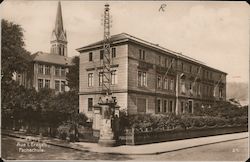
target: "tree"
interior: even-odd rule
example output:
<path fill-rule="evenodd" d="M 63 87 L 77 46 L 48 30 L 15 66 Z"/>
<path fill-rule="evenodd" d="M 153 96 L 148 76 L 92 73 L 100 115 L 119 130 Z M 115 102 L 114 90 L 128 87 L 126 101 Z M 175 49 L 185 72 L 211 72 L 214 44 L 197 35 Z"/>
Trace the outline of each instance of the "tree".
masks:
<path fill-rule="evenodd" d="M 79 56 L 75 56 L 72 60 L 73 65 L 69 67 L 69 73 L 67 73 L 67 77 L 68 85 L 70 89 L 71 90 L 75 91 L 79 91 Z"/>
<path fill-rule="evenodd" d="M 14 72 L 20 73 L 23 72 L 28 69 L 28 65 L 31 58 L 29 52 L 25 50 L 24 45 L 25 47 L 23 32 L 23 30 L 21 26 L 17 24 L 15 24 L 6 20 L 2 19 L 2 48 L 1 54 L 2 54 L 1 60 L 2 58 L 1 67 L 2 83 L 5 81 L 11 81 Z"/>

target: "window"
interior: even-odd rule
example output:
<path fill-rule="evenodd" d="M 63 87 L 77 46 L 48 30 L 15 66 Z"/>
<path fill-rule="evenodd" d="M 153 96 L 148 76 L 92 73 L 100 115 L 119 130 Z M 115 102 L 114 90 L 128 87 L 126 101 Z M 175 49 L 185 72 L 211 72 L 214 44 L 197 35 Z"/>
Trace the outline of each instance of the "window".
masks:
<path fill-rule="evenodd" d="M 137 98 L 137 111 L 139 112 L 146 113 L 146 99 L 144 98 Z"/>
<path fill-rule="evenodd" d="M 61 81 L 61 91 L 64 92 L 65 90 L 65 84 L 66 82 L 65 81 Z"/>
<path fill-rule="evenodd" d="M 88 98 L 88 111 L 92 111 L 93 105 L 93 98 Z"/>
<path fill-rule="evenodd" d="M 140 71 L 138 71 L 138 86 L 142 86 L 142 72 Z"/>
<path fill-rule="evenodd" d="M 55 81 L 55 91 L 60 91 L 60 81 L 56 80 Z"/>
<path fill-rule="evenodd" d="M 192 73 L 192 65 L 190 65 L 189 68 L 189 72 Z"/>
<path fill-rule="evenodd" d="M 63 55 L 60 53 L 62 53 L 60 44 L 59 47 L 59 55 Z"/>
<path fill-rule="evenodd" d="M 181 113 L 185 113 L 185 111 L 184 102 L 181 102 Z"/>
<path fill-rule="evenodd" d="M 145 60 L 145 51 L 140 49 L 139 50 L 139 59 L 144 60 Z"/>
<path fill-rule="evenodd" d="M 45 65 L 45 75 L 50 75 L 50 66 L 49 65 Z"/>
<path fill-rule="evenodd" d="M 157 78 L 157 88 L 161 88 L 162 86 L 162 77 L 159 75 Z"/>
<path fill-rule="evenodd" d="M 197 90 L 197 94 L 200 95 L 201 93 L 201 87 L 199 83 L 197 83 L 197 88 L 198 86 Z"/>
<path fill-rule="evenodd" d="M 100 60 L 103 60 L 104 54 L 104 50 L 100 50 Z"/>
<path fill-rule="evenodd" d="M 99 86 L 102 86 L 103 80 L 103 72 L 99 72 Z"/>
<path fill-rule="evenodd" d="M 91 51 L 89 54 L 89 61 L 93 61 L 93 53 Z"/>
<path fill-rule="evenodd" d="M 92 87 L 93 85 L 93 73 L 89 73 L 88 76 L 88 87 Z"/>
<path fill-rule="evenodd" d="M 63 45 L 59 48 L 61 48 L 61 55 L 64 56 L 64 46 Z"/>
<path fill-rule="evenodd" d="M 115 58 L 116 56 L 116 48 L 112 48 L 112 58 Z"/>
<path fill-rule="evenodd" d="M 56 76 L 60 76 L 60 67 L 56 66 L 55 69 L 55 74 Z"/>
<path fill-rule="evenodd" d="M 184 63 L 182 61 L 181 66 L 181 70 L 184 71 Z"/>
<path fill-rule="evenodd" d="M 165 58 L 165 67 L 168 67 L 168 60 L 169 59 Z"/>
<path fill-rule="evenodd" d="M 157 99 L 157 111 L 158 113 L 161 112 L 161 100 L 159 99 Z"/>
<path fill-rule="evenodd" d="M 170 84 L 170 90 L 173 91 L 174 91 L 174 81 L 175 80 L 171 79 Z"/>
<path fill-rule="evenodd" d="M 143 72 L 142 75 L 142 79 L 143 77 L 142 82 L 143 80 L 142 85 L 145 86 L 147 85 L 147 81 L 146 72 Z"/>
<path fill-rule="evenodd" d="M 193 101 L 189 100 L 188 103 L 188 111 L 189 113 L 193 113 Z"/>
<path fill-rule="evenodd" d="M 169 102 L 169 112 L 173 113 L 173 101 L 171 99 Z"/>
<path fill-rule="evenodd" d="M 219 88 L 219 97 L 222 98 L 223 97 L 222 92 L 222 88 Z"/>
<path fill-rule="evenodd" d="M 181 87 L 181 93 L 186 93 L 185 82 L 182 78 L 180 81 Z"/>
<path fill-rule="evenodd" d="M 38 90 L 42 89 L 43 87 L 43 79 L 38 79 Z"/>
<path fill-rule="evenodd" d="M 167 111 L 167 100 L 164 100 L 163 103 L 163 112 L 166 113 Z"/>
<path fill-rule="evenodd" d="M 61 76 L 66 76 L 66 72 L 64 67 L 61 67 Z"/>
<path fill-rule="evenodd" d="M 147 86 L 147 79 L 146 72 L 138 71 L 138 86 L 142 87 L 143 86 Z"/>
<path fill-rule="evenodd" d="M 116 70 L 113 70 L 111 73 L 111 85 L 117 84 L 117 74 Z"/>
<path fill-rule="evenodd" d="M 50 88 L 50 80 L 47 80 L 46 78 L 45 83 L 45 88 Z"/>
<path fill-rule="evenodd" d="M 43 65 L 39 64 L 38 67 L 38 73 L 40 74 L 44 74 L 43 71 Z"/>
<path fill-rule="evenodd" d="M 161 65 L 161 56 L 158 56 L 158 64 Z"/>
<path fill-rule="evenodd" d="M 168 79 L 166 77 L 164 80 L 164 89 L 168 89 Z"/>
<path fill-rule="evenodd" d="M 192 92 L 192 83 L 189 83 L 189 91 Z"/>

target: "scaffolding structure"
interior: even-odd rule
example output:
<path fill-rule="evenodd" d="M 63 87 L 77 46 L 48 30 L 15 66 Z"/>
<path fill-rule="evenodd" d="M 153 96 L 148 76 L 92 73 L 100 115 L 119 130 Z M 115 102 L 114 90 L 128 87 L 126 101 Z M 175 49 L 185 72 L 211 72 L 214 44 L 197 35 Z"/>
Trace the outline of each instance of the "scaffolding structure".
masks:
<path fill-rule="evenodd" d="M 111 95 L 111 91 L 110 87 L 111 83 L 111 59 L 110 42 L 110 29 L 111 25 L 109 9 L 109 4 L 105 4 L 104 15 L 103 21 L 104 29 L 104 34 L 103 51 L 104 49 L 103 58 L 103 62 L 102 75 L 103 73 L 102 80 L 102 93 L 106 95 L 107 96 Z"/>

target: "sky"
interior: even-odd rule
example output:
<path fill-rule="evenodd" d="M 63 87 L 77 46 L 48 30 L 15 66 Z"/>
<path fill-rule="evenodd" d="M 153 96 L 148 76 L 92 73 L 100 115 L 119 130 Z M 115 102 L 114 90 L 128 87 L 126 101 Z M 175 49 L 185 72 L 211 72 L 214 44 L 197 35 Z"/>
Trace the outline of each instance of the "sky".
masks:
<path fill-rule="evenodd" d="M 207 65 L 218 69 L 228 73 L 227 80 L 230 82 L 248 82 L 249 78 L 249 5 L 245 2 L 233 2 L 225 1 L 217 2 L 213 1 L 207 2 L 195 1 L 191 2 L 179 1 L 84 1 L 61 1 L 64 27 L 66 29 L 68 42 L 68 56 L 80 55 L 75 49 L 79 48 L 102 39 L 103 37 L 103 27 L 101 21 L 105 2 L 110 3 L 110 13 L 112 16 L 112 23 L 111 34 L 118 34 L 124 32 L 174 51 L 178 52 L 203 62 Z M 26 45 L 25 48 L 32 53 L 39 51 L 50 52 L 50 44 L 51 34 L 55 24 L 56 13 L 58 1 L 16 1 L 12 0 L 10 1 L 4 1 L 1 5 L 1 17 L 8 20 L 21 25 L 24 30 L 24 36 Z M 161 5 L 165 5 L 164 10 L 159 10 Z"/>

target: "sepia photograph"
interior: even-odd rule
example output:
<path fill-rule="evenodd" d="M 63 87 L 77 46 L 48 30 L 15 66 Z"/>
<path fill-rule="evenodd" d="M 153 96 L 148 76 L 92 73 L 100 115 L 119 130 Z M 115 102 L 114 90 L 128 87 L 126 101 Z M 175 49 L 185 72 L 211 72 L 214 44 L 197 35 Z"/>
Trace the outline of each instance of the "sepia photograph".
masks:
<path fill-rule="evenodd" d="M 241 1 L 117 1 L 32 0 L 5 0 L 0 4 L 1 26 L 1 157 L 3 161 L 41 161 L 45 160 L 70 161 L 78 160 L 87 161 L 223 161 L 247 161 L 250 155 L 249 148 L 248 116 L 249 94 L 249 6 L 247 2 Z"/>

